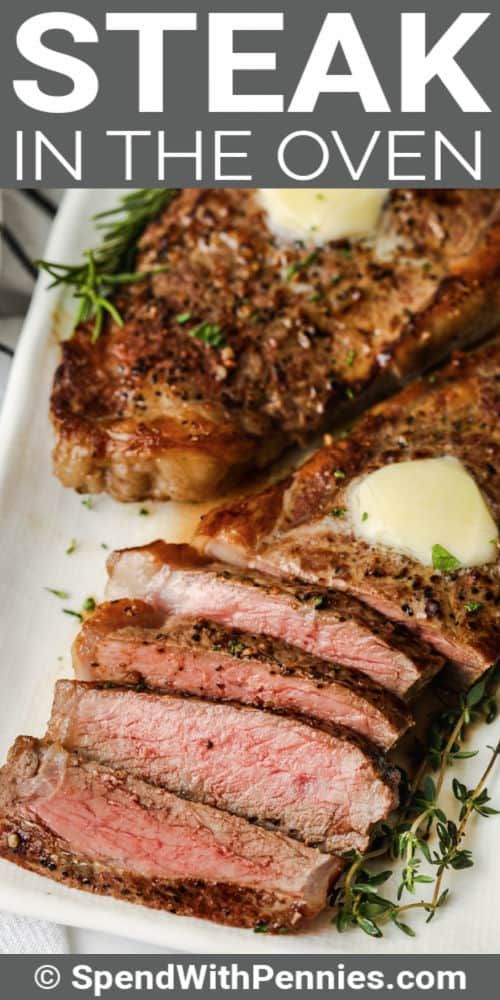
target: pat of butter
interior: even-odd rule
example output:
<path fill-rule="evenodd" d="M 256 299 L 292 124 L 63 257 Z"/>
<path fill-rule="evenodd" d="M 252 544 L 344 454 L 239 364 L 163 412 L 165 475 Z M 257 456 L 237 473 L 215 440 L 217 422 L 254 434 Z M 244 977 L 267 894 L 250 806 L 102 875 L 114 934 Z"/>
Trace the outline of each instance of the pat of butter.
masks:
<path fill-rule="evenodd" d="M 267 213 L 270 228 L 279 237 L 286 239 L 299 239 L 310 244 L 317 245 L 334 240 L 358 238 L 370 234 L 376 227 L 387 193 L 386 189 L 302 189 L 259 189 L 260 200 Z"/>
<path fill-rule="evenodd" d="M 462 566 L 476 566 L 495 560 L 498 530 L 486 503 L 475 481 L 460 461 L 450 456 L 440 458 L 409 461 L 387 465 L 354 482 L 348 493 L 348 504 L 356 535 L 371 544 L 390 547 L 417 560 L 424 565 L 432 565 L 432 547 L 438 543 L 458 560 Z"/>

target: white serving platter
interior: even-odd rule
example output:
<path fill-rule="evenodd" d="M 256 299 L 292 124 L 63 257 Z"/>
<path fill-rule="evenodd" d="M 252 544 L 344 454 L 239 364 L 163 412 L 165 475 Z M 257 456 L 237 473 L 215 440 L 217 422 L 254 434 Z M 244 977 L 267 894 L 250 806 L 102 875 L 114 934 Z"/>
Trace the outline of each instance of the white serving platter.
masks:
<path fill-rule="evenodd" d="M 64 308 L 57 290 L 47 291 L 48 280 L 43 275 L 38 282 L 15 359 L 0 426 L 0 666 L 3 694 L 0 701 L 0 760 L 19 733 L 42 735 L 49 714 L 54 680 L 71 674 L 70 647 L 79 623 L 61 611 L 63 607 L 79 609 L 87 595 L 102 599 L 105 580 L 105 545 L 110 548 L 140 544 L 161 536 L 171 541 L 189 541 L 200 512 L 197 507 L 170 503 L 121 505 L 104 496 L 94 498 L 93 510 L 82 505 L 82 498 L 61 486 L 51 473 L 52 436 L 47 414 L 51 381 L 58 356 L 58 339 L 64 326 Z M 419 915 L 414 921 L 417 937 L 409 939 L 390 926 L 383 940 L 375 940 L 358 931 L 338 935 L 327 914 L 302 934 L 275 938 L 157 911 L 63 887 L 0 861 L 0 909 L 119 935 L 180 951 L 210 953 L 323 953 L 334 954 L 490 953 L 498 950 L 500 869 L 497 858 L 498 820 L 472 822 L 467 844 L 474 851 L 475 869 L 452 875 L 446 882 L 453 889 L 449 903 L 432 923 L 426 926 Z M 80 190 L 67 193 L 55 222 L 45 256 L 54 261 L 74 262 L 84 248 L 96 242 L 90 216 L 116 203 L 119 192 L 107 190 Z M 477 729 L 472 741 L 483 748 L 478 758 L 465 762 L 455 773 L 471 787 L 487 759 L 486 745 L 500 738 L 499 725 Z M 67 591 L 70 596 L 62 602 L 47 591 L 48 587 Z M 500 793 L 498 772 L 488 785 Z M 71 556 L 65 552 L 75 538 L 77 549 Z M 149 517 L 138 515 L 142 505 L 150 511 Z"/>

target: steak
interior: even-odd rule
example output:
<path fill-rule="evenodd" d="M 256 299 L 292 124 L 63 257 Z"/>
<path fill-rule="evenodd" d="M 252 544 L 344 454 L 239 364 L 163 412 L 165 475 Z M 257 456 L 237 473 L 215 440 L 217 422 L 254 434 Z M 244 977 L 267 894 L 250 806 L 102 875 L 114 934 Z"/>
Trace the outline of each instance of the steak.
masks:
<path fill-rule="evenodd" d="M 55 697 L 47 738 L 72 751 L 78 751 L 101 763 L 121 769 L 187 798 L 274 828 L 287 835 L 331 853 L 341 853 L 349 849 L 366 850 L 372 825 L 386 818 L 397 803 L 398 773 L 351 741 L 294 719 L 252 708 L 116 688 L 105 689 L 71 681 L 57 682 Z"/>
<path fill-rule="evenodd" d="M 496 521 L 500 511 L 499 397 L 500 345 L 495 343 L 479 351 L 455 357 L 451 364 L 429 380 L 421 380 L 367 413 L 348 438 L 316 451 L 293 475 L 259 495 L 240 500 L 211 512 L 201 523 L 199 542 L 213 558 L 223 559 L 288 579 L 294 577 L 320 587 L 336 588 L 348 592 L 394 620 L 401 621 L 461 667 L 462 680 L 468 684 L 494 663 L 499 654 L 498 583 L 498 562 L 442 573 L 387 548 L 370 546 L 353 535 L 348 517 L 331 517 L 332 507 L 346 506 L 346 494 L 352 481 L 390 462 L 455 455 L 475 479 Z"/>
<path fill-rule="evenodd" d="M 146 601 L 159 611 L 205 618 L 222 625 L 283 640 L 329 662 L 338 663 L 368 676 L 374 682 L 403 698 L 411 697 L 443 664 L 443 658 L 430 652 L 406 630 L 347 596 L 301 585 L 280 583 L 260 574 L 243 572 L 209 561 L 187 545 L 171 545 L 158 541 L 148 546 L 114 552 L 108 559 L 108 596 L 112 598 L 132 598 Z"/>
<path fill-rule="evenodd" d="M 82 680 L 131 685 L 143 684 L 148 688 L 218 700 L 235 702 L 302 715 L 318 721 L 337 724 L 370 740 L 383 750 L 388 750 L 412 724 L 411 715 L 400 702 L 356 672 L 311 656 L 296 648 L 274 639 L 225 628 L 207 620 L 172 616 L 168 617 L 140 601 L 121 600 L 101 605 L 84 624 L 73 646 L 73 662 L 76 674 Z"/>
<path fill-rule="evenodd" d="M 447 355 L 452 348 L 478 341 L 500 321 L 500 194 L 492 190 L 401 190 L 391 192 L 374 236 L 364 241 L 327 243 L 312 254 L 297 242 L 277 240 L 270 230 L 256 191 L 237 189 L 188 189 L 178 194 L 143 234 L 136 265 L 139 270 L 167 266 L 144 282 L 121 288 L 114 301 L 124 321 L 121 327 L 111 318 L 96 344 L 85 322 L 62 346 L 62 360 L 55 377 L 50 411 L 56 433 L 55 470 L 64 485 L 86 492 L 108 491 L 118 500 L 158 499 L 201 500 L 220 493 L 233 480 L 266 465 L 290 443 L 305 444 L 312 436 L 400 386 L 401 382 Z"/>
<path fill-rule="evenodd" d="M 8 762 L 0 773 L 0 857 L 71 886 L 160 909 L 242 927 L 264 924 L 271 931 L 296 927 L 306 918 L 314 917 L 325 907 L 329 885 L 340 874 L 341 862 L 276 833 L 256 827 L 239 818 L 184 799 L 132 777 L 83 760 L 57 746 L 21 736 L 10 751 Z"/>

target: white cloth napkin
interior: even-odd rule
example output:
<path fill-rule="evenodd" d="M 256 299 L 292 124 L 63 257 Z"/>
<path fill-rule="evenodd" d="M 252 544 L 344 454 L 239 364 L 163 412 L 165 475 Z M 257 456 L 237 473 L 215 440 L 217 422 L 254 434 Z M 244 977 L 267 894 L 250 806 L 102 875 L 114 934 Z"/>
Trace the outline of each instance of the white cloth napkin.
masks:
<path fill-rule="evenodd" d="M 34 920 L 6 913 L 0 913 L 0 954 L 66 954 L 69 950 L 67 928 L 43 921 Z"/>
<path fill-rule="evenodd" d="M 3 397 L 11 361 L 23 320 L 23 314 L 27 309 L 35 279 L 6 240 L 2 238 L 0 245 L 0 362 L 0 406 Z M 0 916 L 0 954 L 63 954 L 69 952 L 69 942 L 66 928 L 43 921 L 33 920 L 2 912 Z M 2 191 L 0 201 L 0 220 L 15 237 L 28 260 L 42 255 L 52 217 L 42 207 L 21 192 Z"/>

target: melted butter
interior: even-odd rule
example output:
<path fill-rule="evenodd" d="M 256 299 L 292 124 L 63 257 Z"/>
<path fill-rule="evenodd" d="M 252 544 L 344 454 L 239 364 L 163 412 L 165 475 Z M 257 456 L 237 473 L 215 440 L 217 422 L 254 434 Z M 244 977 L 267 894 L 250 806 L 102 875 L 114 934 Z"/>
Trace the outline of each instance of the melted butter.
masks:
<path fill-rule="evenodd" d="M 376 227 L 387 193 L 385 189 L 302 189 L 260 189 L 260 199 L 267 213 L 270 228 L 280 237 L 287 239 L 299 239 L 310 244 L 317 245 L 333 240 L 358 238 L 370 234 Z"/>
<path fill-rule="evenodd" d="M 386 546 L 408 555 L 425 565 L 432 565 L 432 547 L 439 544 L 456 558 L 462 566 L 475 566 L 496 560 L 498 530 L 486 503 L 475 481 L 459 460 L 452 457 L 441 458 L 410 461 L 387 465 L 353 483 L 348 493 L 348 503 L 355 533 L 366 542 L 376 546 Z"/>

